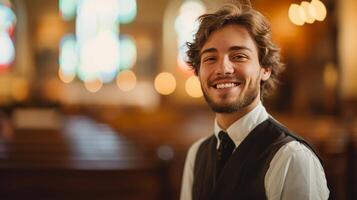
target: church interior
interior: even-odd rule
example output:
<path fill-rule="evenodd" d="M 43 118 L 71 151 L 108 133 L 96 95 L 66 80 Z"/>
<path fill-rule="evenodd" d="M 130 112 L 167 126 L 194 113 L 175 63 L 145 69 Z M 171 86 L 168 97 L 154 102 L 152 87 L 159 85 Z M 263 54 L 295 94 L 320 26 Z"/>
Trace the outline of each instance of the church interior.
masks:
<path fill-rule="evenodd" d="M 85 199 L 166 200 L 179 198 L 184 164 L 187 151 L 194 142 L 213 133 L 214 114 L 207 105 L 203 96 L 198 78 L 185 62 L 186 42 L 193 40 L 193 34 L 197 29 L 197 17 L 207 12 L 211 12 L 230 0 L 54 0 L 0 0 L 0 200 L 35 199 Z M 357 0 L 251 0 L 252 6 L 265 15 L 271 23 L 273 38 L 280 48 L 285 70 L 280 77 L 281 82 L 272 96 L 264 99 L 263 103 L 269 114 L 311 143 L 321 157 L 330 192 L 330 199 L 345 200 L 357 199 L 357 57 L 352 55 L 357 51 Z"/>

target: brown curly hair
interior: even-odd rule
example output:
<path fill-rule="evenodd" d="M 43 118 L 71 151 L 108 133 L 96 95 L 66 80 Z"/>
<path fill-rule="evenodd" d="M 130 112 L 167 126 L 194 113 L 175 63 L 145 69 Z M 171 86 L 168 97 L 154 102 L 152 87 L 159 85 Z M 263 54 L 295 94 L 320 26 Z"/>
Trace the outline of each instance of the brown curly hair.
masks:
<path fill-rule="evenodd" d="M 250 4 L 242 4 L 237 3 L 233 4 L 226 4 L 214 13 L 206 14 L 203 15 L 198 18 L 200 25 L 192 43 L 188 42 L 186 44 L 188 48 L 187 54 L 188 58 L 187 63 L 194 71 L 197 76 L 200 68 L 200 51 L 212 33 L 222 28 L 227 25 L 235 24 L 240 25 L 246 28 L 257 46 L 259 62 L 262 67 L 271 68 L 271 75 L 269 79 L 261 82 L 261 99 L 271 94 L 273 90 L 277 87 L 278 82 L 278 75 L 283 71 L 284 67 L 280 60 L 280 50 L 272 41 L 270 24 L 262 14 L 256 10 L 252 8 Z"/>

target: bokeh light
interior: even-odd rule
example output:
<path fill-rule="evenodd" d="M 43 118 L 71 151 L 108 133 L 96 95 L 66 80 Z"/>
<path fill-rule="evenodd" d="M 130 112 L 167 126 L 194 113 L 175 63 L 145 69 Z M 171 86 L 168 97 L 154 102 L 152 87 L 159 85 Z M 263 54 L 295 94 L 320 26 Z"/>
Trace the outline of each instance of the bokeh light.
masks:
<path fill-rule="evenodd" d="M 58 75 L 61 81 L 65 83 L 69 83 L 73 81 L 75 77 L 75 74 L 67 74 L 62 71 L 62 69 L 59 69 L 58 71 Z"/>
<path fill-rule="evenodd" d="M 77 5 L 79 0 L 59 0 L 59 7 L 61 15 L 65 20 L 70 20 L 74 19 L 74 18 L 76 14 Z"/>
<path fill-rule="evenodd" d="M 314 14 L 314 18 L 318 21 L 322 21 L 326 18 L 327 14 L 327 11 L 325 6 L 321 1 L 317 0 L 312 0 L 311 3 L 311 4 L 315 11 L 313 12 Z"/>
<path fill-rule="evenodd" d="M 123 35 L 121 36 L 120 37 L 120 70 L 124 70 L 132 68 L 135 64 L 137 59 L 137 50 L 135 42 L 133 38 L 127 35 Z"/>
<path fill-rule="evenodd" d="M 120 42 L 118 36 L 118 23 L 117 19 L 118 17 L 119 5 L 117 0 L 109 0 L 105 4 L 99 0 L 89 0 L 85 1 L 81 1 L 79 5 L 76 24 L 76 33 L 78 44 L 80 60 L 78 71 L 78 75 L 81 80 L 85 82 L 94 80 L 95 79 L 101 79 L 105 83 L 110 82 L 114 79 L 119 69 Z"/>
<path fill-rule="evenodd" d="M 135 88 L 136 84 L 137 81 L 136 76 L 134 72 L 130 70 L 126 70 L 121 72 L 120 72 L 117 77 L 116 81 L 117 85 L 121 90 L 126 92 L 129 91 L 133 90 Z"/>
<path fill-rule="evenodd" d="M 135 18 L 137 14 L 137 5 L 136 0 L 119 0 L 120 7 L 119 8 L 119 22 L 123 24 L 127 24 L 132 22 Z"/>
<path fill-rule="evenodd" d="M 103 83 L 100 79 L 96 79 L 96 80 L 85 82 L 84 83 L 85 88 L 90 92 L 93 93 L 97 92 L 102 88 L 103 84 Z"/>
<path fill-rule="evenodd" d="M 327 12 L 326 8 L 322 2 L 318 0 L 312 0 L 310 3 L 306 1 L 302 1 L 300 5 L 294 4 L 290 5 L 288 13 L 290 21 L 294 24 L 300 26 L 304 24 L 305 22 L 310 24 L 315 22 L 313 21 L 317 20 L 318 21 L 322 21 L 326 18 Z"/>
<path fill-rule="evenodd" d="M 188 95 L 194 98 L 198 98 L 203 96 L 203 94 L 201 88 L 200 82 L 198 78 L 199 77 L 192 75 L 194 76 L 189 77 L 186 81 L 185 85 L 185 89 Z"/>
<path fill-rule="evenodd" d="M 60 69 L 62 74 L 66 76 L 75 76 L 77 67 L 79 63 L 77 49 L 76 41 L 74 35 L 68 35 L 63 37 L 60 43 L 59 63 Z"/>
<path fill-rule="evenodd" d="M 76 35 L 80 44 L 93 37 L 98 33 L 104 31 L 110 31 L 118 33 L 118 25 L 119 9 L 120 5 L 118 0 L 106 0 L 104 4 L 102 0 L 83 0 L 78 4 L 76 23 Z"/>
<path fill-rule="evenodd" d="M 304 20 L 303 15 L 304 17 L 304 12 L 302 8 L 299 5 L 295 4 L 291 4 L 289 8 L 288 14 L 289 16 L 290 21 L 294 24 L 297 25 L 301 26 L 302 25 L 305 23 Z"/>
<path fill-rule="evenodd" d="M 306 1 L 302 1 L 300 5 L 302 6 L 300 7 L 304 10 L 304 14 L 305 18 L 304 20 L 305 22 L 310 24 L 314 22 L 315 20 L 313 14 L 314 16 L 313 9 L 309 8 L 311 7 L 311 4 L 310 3 Z"/>
<path fill-rule="evenodd" d="M 154 86 L 157 92 L 163 95 L 168 95 L 174 92 L 176 88 L 176 80 L 174 76 L 170 73 L 166 72 L 162 72 L 156 76 L 154 83 Z"/>
<path fill-rule="evenodd" d="M 167 145 L 161 145 L 161 146 L 157 148 L 157 154 L 158 158 L 161 158 L 159 159 L 167 161 L 173 159 L 174 155 L 174 151 L 172 147 Z"/>

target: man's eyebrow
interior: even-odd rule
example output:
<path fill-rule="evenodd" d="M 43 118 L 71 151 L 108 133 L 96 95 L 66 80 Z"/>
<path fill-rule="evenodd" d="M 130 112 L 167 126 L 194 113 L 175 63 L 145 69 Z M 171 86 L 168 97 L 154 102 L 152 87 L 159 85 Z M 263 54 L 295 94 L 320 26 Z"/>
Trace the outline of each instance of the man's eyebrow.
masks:
<path fill-rule="evenodd" d="M 251 52 L 253 51 L 249 48 L 245 46 L 233 46 L 229 48 L 229 51 L 246 50 L 247 50 Z"/>
<path fill-rule="evenodd" d="M 200 57 L 205 53 L 210 53 L 219 51 L 215 48 L 209 48 L 204 50 L 200 53 Z"/>
<path fill-rule="evenodd" d="M 245 50 L 247 50 L 251 52 L 254 52 L 251 49 L 245 46 L 233 46 L 229 48 L 229 51 Z M 205 53 L 211 53 L 219 51 L 215 48 L 209 48 L 204 50 L 200 53 L 200 57 Z"/>

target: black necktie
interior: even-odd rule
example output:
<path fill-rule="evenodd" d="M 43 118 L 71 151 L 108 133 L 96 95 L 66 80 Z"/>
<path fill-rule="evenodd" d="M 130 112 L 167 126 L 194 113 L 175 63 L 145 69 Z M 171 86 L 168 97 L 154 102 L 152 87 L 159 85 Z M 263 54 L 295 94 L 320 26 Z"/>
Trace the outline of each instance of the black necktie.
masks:
<path fill-rule="evenodd" d="M 224 166 L 228 160 L 232 153 L 235 147 L 235 145 L 234 143 L 227 133 L 223 131 L 220 131 L 218 135 L 219 136 L 220 144 L 218 148 L 217 157 L 217 163 L 216 178 L 218 178 L 219 177 Z"/>

